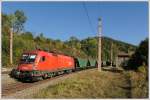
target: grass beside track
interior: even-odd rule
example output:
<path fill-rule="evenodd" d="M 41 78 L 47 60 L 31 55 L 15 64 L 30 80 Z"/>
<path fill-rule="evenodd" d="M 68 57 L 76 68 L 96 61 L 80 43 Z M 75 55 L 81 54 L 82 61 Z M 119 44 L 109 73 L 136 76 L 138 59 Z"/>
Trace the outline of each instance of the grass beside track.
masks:
<path fill-rule="evenodd" d="M 117 73 L 109 71 L 105 71 L 99 72 L 95 69 L 91 69 L 93 70 L 88 70 L 81 73 L 76 74 L 71 78 L 69 78 L 55 85 L 51 85 L 44 89 L 33 95 L 32 96 L 31 98 L 133 98 L 131 97 L 139 98 L 148 97 L 148 82 L 147 82 L 144 80 L 140 80 L 144 78 L 138 78 L 134 76 L 140 75 L 138 73 L 134 72 L 127 72 Z M 144 86 L 139 88 L 139 86 L 137 85 L 145 83 L 143 84 L 146 84 L 141 86 Z"/>
<path fill-rule="evenodd" d="M 130 75 L 130 79 L 131 87 L 132 87 L 131 92 L 132 98 L 148 98 L 148 80 L 145 74 L 137 72 L 131 72 L 131 71 L 127 73 Z"/>

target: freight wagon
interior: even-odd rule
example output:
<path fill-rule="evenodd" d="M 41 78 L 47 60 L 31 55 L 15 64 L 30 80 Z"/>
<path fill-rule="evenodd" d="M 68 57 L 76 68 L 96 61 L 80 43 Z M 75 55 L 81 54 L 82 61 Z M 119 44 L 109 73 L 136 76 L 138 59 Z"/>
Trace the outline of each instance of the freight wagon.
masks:
<path fill-rule="evenodd" d="M 61 54 L 54 53 L 52 52 L 48 52 L 40 50 L 33 50 L 35 51 L 24 52 L 20 60 L 19 66 L 11 71 L 10 76 L 21 80 L 26 80 L 35 81 L 48 78 L 65 73 L 69 73 L 73 71 L 85 69 L 89 68 L 93 68 L 97 66 L 97 61 L 92 59 L 88 59 L 76 58 L 69 56 Z"/>

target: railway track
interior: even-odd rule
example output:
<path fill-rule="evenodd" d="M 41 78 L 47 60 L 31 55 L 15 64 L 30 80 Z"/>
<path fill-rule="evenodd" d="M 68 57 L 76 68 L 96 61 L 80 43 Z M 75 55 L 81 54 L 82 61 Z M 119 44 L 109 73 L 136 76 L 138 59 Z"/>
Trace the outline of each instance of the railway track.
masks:
<path fill-rule="evenodd" d="M 40 81 L 31 83 L 30 81 L 30 83 L 28 82 L 25 83 L 21 82 L 14 83 L 6 85 L 7 86 L 2 86 L 2 97 L 8 96 L 15 93 L 19 91 L 21 91 L 25 89 L 32 88 L 30 87 L 36 86 L 40 84 L 42 84 L 46 82 L 54 80 L 59 78 L 62 77 L 73 74 L 77 73 L 81 71 L 85 71 L 86 70 L 80 70 L 80 71 L 72 72 L 68 74 L 64 74 L 50 78 Z M 87 70 L 89 70 L 88 68 Z"/>
<path fill-rule="evenodd" d="M 10 84 L 6 86 L 2 87 L 2 96 L 6 96 L 10 94 L 14 93 L 18 91 L 20 91 L 31 86 L 31 84 L 29 83 L 12 83 L 14 84 Z"/>

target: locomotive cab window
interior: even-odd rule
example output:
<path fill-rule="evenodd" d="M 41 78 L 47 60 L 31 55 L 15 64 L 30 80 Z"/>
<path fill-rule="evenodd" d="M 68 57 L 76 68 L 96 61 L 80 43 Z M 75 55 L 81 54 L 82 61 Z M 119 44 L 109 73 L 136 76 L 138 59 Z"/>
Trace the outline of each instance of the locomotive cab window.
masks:
<path fill-rule="evenodd" d="M 35 59 L 36 59 L 36 55 L 34 54 L 23 54 L 21 59 L 21 63 L 34 63 Z"/>
<path fill-rule="evenodd" d="M 40 60 L 42 62 L 44 62 L 46 58 L 44 57 L 46 56 L 42 56 Z"/>

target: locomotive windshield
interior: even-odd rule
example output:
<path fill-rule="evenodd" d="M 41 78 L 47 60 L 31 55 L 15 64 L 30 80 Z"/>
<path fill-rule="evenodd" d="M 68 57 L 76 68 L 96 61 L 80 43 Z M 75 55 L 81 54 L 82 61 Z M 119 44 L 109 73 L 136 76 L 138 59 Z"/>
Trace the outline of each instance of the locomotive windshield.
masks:
<path fill-rule="evenodd" d="M 23 54 L 21 59 L 21 63 L 33 63 L 35 61 L 36 55 L 34 54 Z"/>

